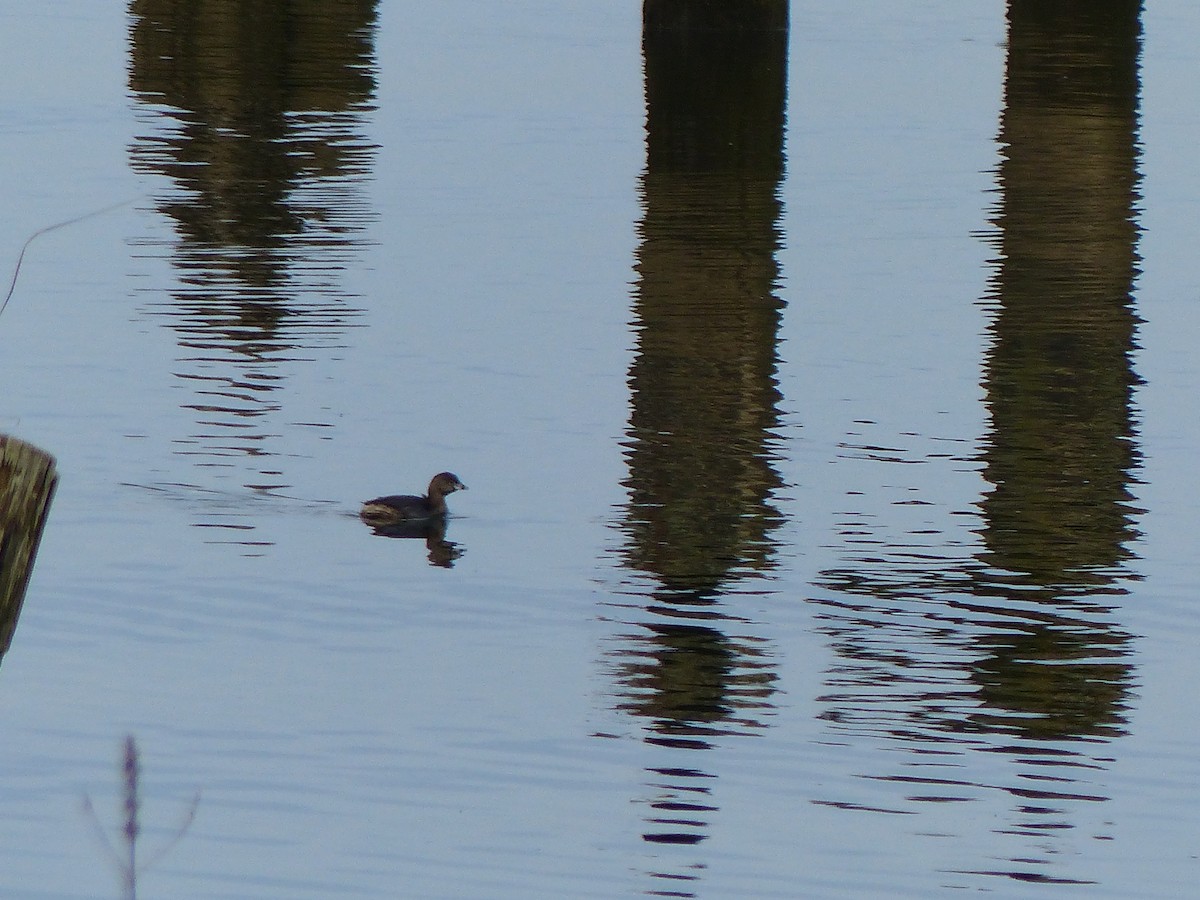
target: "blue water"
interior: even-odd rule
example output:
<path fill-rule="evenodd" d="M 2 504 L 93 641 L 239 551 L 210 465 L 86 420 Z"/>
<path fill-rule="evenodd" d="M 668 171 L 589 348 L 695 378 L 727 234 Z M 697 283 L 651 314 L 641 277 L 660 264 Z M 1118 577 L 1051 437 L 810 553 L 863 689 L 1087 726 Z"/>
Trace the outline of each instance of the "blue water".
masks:
<path fill-rule="evenodd" d="M 920 897 L 962 889 L 1006 896 L 1183 896 L 1194 879 L 1197 730 L 1191 714 L 1195 407 L 1195 127 L 1186 102 L 1197 13 L 1184 3 L 1161 4 L 1107 30 L 1110 104 L 1071 115 L 1019 84 L 1054 67 L 1006 7 L 792 4 L 778 143 L 738 176 L 691 171 L 669 153 L 650 166 L 640 6 L 339 3 L 334 13 L 299 9 L 284 41 L 267 15 L 252 38 L 207 6 L 194 33 L 157 2 L 120 9 L 70 2 L 42 11 L 0 3 L 0 162 L 5 173 L 0 258 L 12 260 L 36 229 L 127 200 L 127 204 L 35 239 L 0 327 L 1 430 L 54 453 L 62 477 L 12 646 L 0 664 L 2 894 L 17 897 L 117 897 L 121 883 L 81 799 L 117 839 L 120 742 L 133 733 L 143 758 L 140 894 L 149 897 Z M 450 498 L 449 559 L 423 541 L 377 538 L 354 515 L 362 498 L 418 490 L 445 468 L 471 486 Z M 200 792 L 195 819 L 166 855 L 152 861 Z"/>

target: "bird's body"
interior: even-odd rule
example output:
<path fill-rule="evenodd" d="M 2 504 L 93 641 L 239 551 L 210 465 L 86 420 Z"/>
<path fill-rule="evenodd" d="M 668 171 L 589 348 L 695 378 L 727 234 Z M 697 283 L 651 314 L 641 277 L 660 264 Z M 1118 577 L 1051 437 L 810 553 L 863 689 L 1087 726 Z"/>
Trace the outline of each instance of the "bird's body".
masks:
<path fill-rule="evenodd" d="M 362 520 L 371 525 L 389 525 L 433 519 L 446 516 L 447 510 L 445 496 L 458 490 L 465 490 L 466 486 L 453 473 L 443 472 L 434 476 L 429 485 L 427 495 L 392 495 L 375 498 L 364 503 L 360 512 Z"/>

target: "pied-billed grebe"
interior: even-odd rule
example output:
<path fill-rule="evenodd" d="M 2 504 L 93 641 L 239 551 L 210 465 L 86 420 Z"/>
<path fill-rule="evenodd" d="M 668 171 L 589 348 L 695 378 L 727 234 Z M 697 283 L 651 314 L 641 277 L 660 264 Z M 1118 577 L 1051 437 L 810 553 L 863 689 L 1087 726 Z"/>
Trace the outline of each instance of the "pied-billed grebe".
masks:
<path fill-rule="evenodd" d="M 363 521 L 372 525 L 383 525 L 428 519 L 445 516 L 447 512 L 445 496 L 458 490 L 465 490 L 466 486 L 453 473 L 443 472 L 432 477 L 426 496 L 406 495 L 396 495 L 380 497 L 365 502 L 360 512 Z"/>

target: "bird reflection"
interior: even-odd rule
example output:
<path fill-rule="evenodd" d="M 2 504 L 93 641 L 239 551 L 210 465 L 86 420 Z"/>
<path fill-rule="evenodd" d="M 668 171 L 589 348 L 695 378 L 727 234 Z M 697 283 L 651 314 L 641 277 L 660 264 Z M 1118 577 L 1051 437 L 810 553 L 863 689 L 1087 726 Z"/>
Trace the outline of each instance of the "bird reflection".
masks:
<path fill-rule="evenodd" d="M 445 517 L 435 517 L 428 519 L 370 526 L 374 535 L 387 538 L 425 540 L 428 561 L 432 565 L 449 569 L 466 552 L 459 544 L 446 540 L 447 522 Z"/>

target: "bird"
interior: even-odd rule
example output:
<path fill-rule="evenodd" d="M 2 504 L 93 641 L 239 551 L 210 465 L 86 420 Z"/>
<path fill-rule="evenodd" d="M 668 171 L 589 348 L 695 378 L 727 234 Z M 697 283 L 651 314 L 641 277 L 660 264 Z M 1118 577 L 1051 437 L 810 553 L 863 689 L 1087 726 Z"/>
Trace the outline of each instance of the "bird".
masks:
<path fill-rule="evenodd" d="M 378 497 L 364 502 L 359 516 L 367 524 L 377 526 L 444 518 L 448 512 L 445 500 L 445 495 L 468 488 L 455 474 L 448 472 L 441 472 L 431 478 L 426 495 L 394 495 Z"/>

